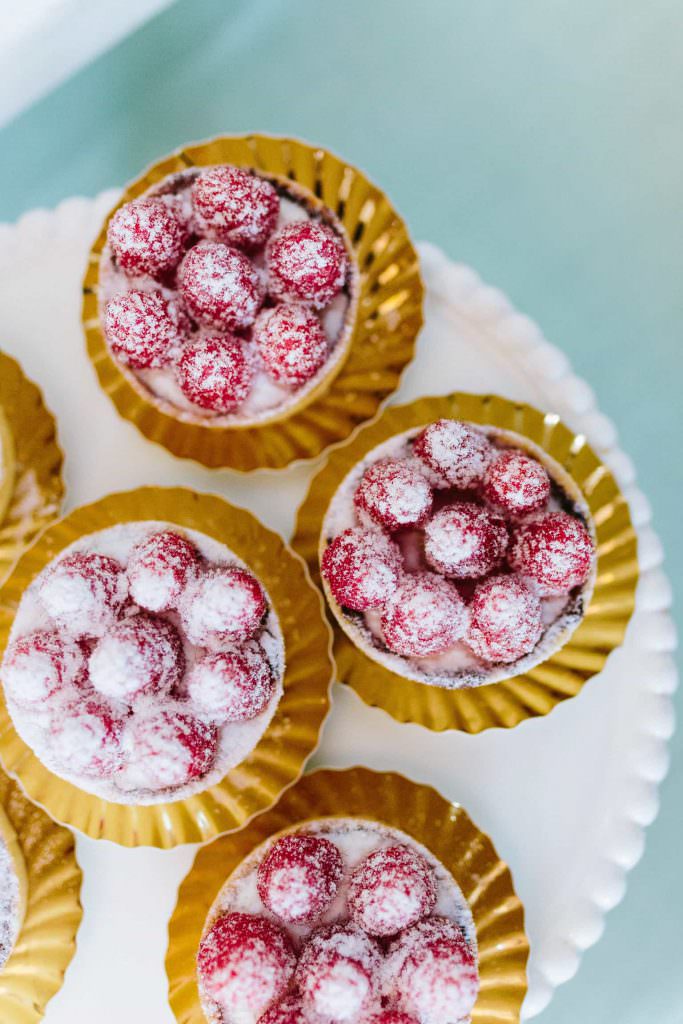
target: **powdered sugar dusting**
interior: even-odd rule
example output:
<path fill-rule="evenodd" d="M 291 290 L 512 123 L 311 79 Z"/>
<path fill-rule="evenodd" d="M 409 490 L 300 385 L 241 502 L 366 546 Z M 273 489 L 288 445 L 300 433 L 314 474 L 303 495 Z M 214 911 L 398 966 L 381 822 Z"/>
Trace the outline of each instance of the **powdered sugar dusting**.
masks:
<path fill-rule="evenodd" d="M 2 836 L 0 836 L 0 971 L 4 966 L 11 953 L 17 938 L 21 926 L 20 907 L 20 885 L 15 869 L 12 857 Z"/>

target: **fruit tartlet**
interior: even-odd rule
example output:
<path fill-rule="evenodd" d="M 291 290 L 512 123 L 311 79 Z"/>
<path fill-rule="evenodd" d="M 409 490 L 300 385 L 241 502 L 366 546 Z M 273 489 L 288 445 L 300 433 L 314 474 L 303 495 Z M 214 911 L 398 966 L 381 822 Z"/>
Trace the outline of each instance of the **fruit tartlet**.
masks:
<path fill-rule="evenodd" d="M 566 472 L 536 445 L 511 432 L 452 419 L 442 419 L 399 434 L 375 448 L 342 481 L 326 510 L 321 533 L 320 564 L 326 596 L 341 627 L 360 649 L 401 677 L 444 688 L 482 685 L 525 672 L 559 648 L 582 618 L 592 591 L 596 563 L 594 532 L 587 505 Z"/>
<path fill-rule="evenodd" d="M 451 874 L 427 849 L 399 829 L 361 818 L 316 819 L 280 833 L 255 849 L 230 876 L 210 909 L 197 954 L 197 979 L 204 1015 L 213 1024 L 457 1024 L 468 1021 L 479 991 L 478 950 L 471 909 Z"/>
<path fill-rule="evenodd" d="M 27 885 L 26 871 L 20 847 L 14 830 L 4 811 L 0 808 L 0 973 L 5 965 L 11 954 L 19 934 L 25 914 Z"/>
<path fill-rule="evenodd" d="M 15 617 L 0 673 L 9 711 L 17 732 L 48 769 L 82 789 L 116 803 L 149 804 L 180 799 L 211 786 L 248 755 L 266 730 L 282 693 L 284 643 L 278 619 L 263 585 L 226 546 L 200 532 L 153 521 L 133 521 L 88 534 L 65 549 L 37 575 L 23 595 Z"/>

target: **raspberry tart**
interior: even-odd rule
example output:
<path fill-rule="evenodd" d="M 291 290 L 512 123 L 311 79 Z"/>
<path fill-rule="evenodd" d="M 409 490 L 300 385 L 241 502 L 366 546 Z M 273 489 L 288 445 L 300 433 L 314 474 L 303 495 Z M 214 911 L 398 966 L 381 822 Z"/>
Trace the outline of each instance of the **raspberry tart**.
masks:
<path fill-rule="evenodd" d="M 5 812 L 0 807 L 0 973 L 9 958 L 13 949 L 23 922 L 26 902 L 27 882 L 25 865 L 17 837 Z"/>
<path fill-rule="evenodd" d="M 157 521 L 134 521 L 87 534 L 65 549 L 36 576 L 20 600 L 0 672 L 8 709 L 18 734 L 50 771 L 86 791 L 116 803 L 149 804 L 182 799 L 214 784 L 249 754 L 266 730 L 282 693 L 284 643 L 279 621 L 263 585 L 227 547 L 204 534 Z"/>
<path fill-rule="evenodd" d="M 212 1024 L 462 1024 L 470 1020 L 479 989 L 477 940 L 471 911 L 452 875 L 427 849 L 400 830 L 363 818 L 321 818 L 285 830 L 260 845 L 241 863 L 224 884 L 207 917 L 195 962 L 203 1013 Z"/>
<path fill-rule="evenodd" d="M 326 595 L 339 624 L 357 647 L 399 676 L 425 684 L 453 689 L 490 683 L 525 672 L 561 647 L 583 616 L 592 592 L 596 561 L 594 529 L 584 497 L 563 468 L 532 441 L 510 431 L 444 418 L 396 435 L 372 450 L 342 479 L 325 513 L 320 540 L 320 566 Z"/>

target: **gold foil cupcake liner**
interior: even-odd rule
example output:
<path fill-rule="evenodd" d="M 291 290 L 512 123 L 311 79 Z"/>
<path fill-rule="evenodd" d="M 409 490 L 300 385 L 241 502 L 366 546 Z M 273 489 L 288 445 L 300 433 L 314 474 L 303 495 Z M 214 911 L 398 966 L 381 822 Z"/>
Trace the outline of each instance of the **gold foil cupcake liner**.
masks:
<path fill-rule="evenodd" d="M 344 632 L 328 606 L 328 613 L 335 629 L 334 652 L 339 680 L 351 686 L 367 704 L 381 708 L 399 721 L 417 723 L 435 731 L 454 729 L 475 734 L 492 727 L 511 728 L 531 717 L 547 715 L 557 704 L 578 694 L 588 679 L 600 672 L 611 652 L 622 643 L 634 606 L 638 573 L 637 538 L 627 503 L 609 469 L 600 460 L 583 435 L 574 434 L 554 415 L 497 396 L 456 393 L 445 396 L 422 398 L 407 405 L 389 408 L 380 418 L 357 433 L 347 444 L 333 451 L 314 478 L 299 510 L 293 546 L 305 558 L 314 581 L 321 584 L 318 555 L 322 523 L 330 502 L 342 479 L 370 450 L 395 435 L 445 417 L 460 419 L 517 433 L 537 445 L 563 469 L 579 489 L 589 509 L 596 534 L 597 566 L 593 594 L 580 624 L 561 647 L 538 664 L 519 675 L 487 685 L 450 690 L 405 679 L 367 656 Z"/>
<path fill-rule="evenodd" d="M 27 800 L 17 785 L 0 772 L 0 805 L 12 827 L 13 856 L 21 859 L 26 877 L 26 898 L 23 922 L 14 947 L 0 974 L 0 1019 L 3 1024 L 34 1024 L 42 1019 L 47 1003 L 61 987 L 65 972 L 75 953 L 76 936 L 82 915 L 80 892 L 82 876 L 76 859 L 74 837 L 68 830 L 54 823 L 43 811 Z"/>
<path fill-rule="evenodd" d="M 18 363 L 0 350 L 0 411 L 4 416 L 13 450 L 14 471 L 11 492 L 4 516 L 0 509 L 0 585 L 22 551 L 59 512 L 64 492 L 62 477 L 63 456 L 56 437 L 55 419 L 45 406 L 41 392 L 24 374 Z"/>
<path fill-rule="evenodd" d="M 82 537 L 117 524 L 143 520 L 164 521 L 205 534 L 228 546 L 264 583 L 279 619 L 285 643 L 286 669 L 283 684 L 284 691 L 271 722 L 252 752 L 218 783 L 185 799 L 144 806 L 114 803 L 80 789 L 49 771 L 16 732 L 2 696 L 0 699 L 0 756 L 7 772 L 18 780 L 29 797 L 47 810 L 52 817 L 96 839 L 107 839 L 124 846 L 150 846 L 168 848 L 185 843 L 203 842 L 222 833 L 243 827 L 252 816 L 269 808 L 285 788 L 297 780 L 318 742 L 320 729 L 329 708 L 329 689 L 333 672 L 330 631 L 324 617 L 321 597 L 310 581 L 304 562 L 274 533 L 262 525 L 252 514 L 218 497 L 179 488 L 147 487 L 108 496 L 92 504 L 75 510 L 49 527 L 19 560 L 0 595 L 0 651 L 5 649 L 16 609 L 25 589 L 59 552 Z"/>
<path fill-rule="evenodd" d="M 385 400 L 397 389 L 403 370 L 413 357 L 415 340 L 422 323 L 423 287 L 416 253 L 404 223 L 385 196 L 360 171 L 329 152 L 293 139 L 250 135 L 219 138 L 185 147 L 155 164 L 125 190 L 116 208 L 141 194 L 168 175 L 194 167 L 226 163 L 254 169 L 305 190 L 311 204 L 330 208 L 343 226 L 358 273 L 357 306 L 347 354 L 299 404 L 259 425 L 212 426 L 208 423 L 183 422 L 159 409 L 112 357 L 101 330 L 98 305 L 100 262 L 112 209 L 91 251 L 83 285 L 83 319 L 88 351 L 102 387 L 123 417 L 132 421 L 145 436 L 180 457 L 193 459 L 210 467 L 229 467 L 242 471 L 264 468 L 279 469 L 295 461 L 314 458 L 328 447 L 344 441 L 358 425 L 372 418 Z"/>
<path fill-rule="evenodd" d="M 217 840 L 199 851 L 192 868 L 179 888 L 178 900 L 169 924 L 169 940 L 166 958 L 170 1005 L 179 1024 L 205 1024 L 197 987 L 195 957 L 209 910 L 228 877 L 252 850 L 274 834 L 308 820 L 331 817 L 371 819 L 404 832 L 429 849 L 453 875 L 472 911 L 477 935 L 481 988 L 472 1015 L 472 1024 L 512 1024 L 519 1021 L 521 1005 L 527 990 L 526 965 L 530 946 L 524 929 L 524 909 L 516 894 L 508 867 L 499 857 L 490 839 L 478 829 L 461 806 L 446 800 L 438 792 L 395 773 L 380 773 L 361 767 L 339 770 L 320 769 L 307 775 L 283 795 L 274 808 L 253 820 L 245 829 Z"/>

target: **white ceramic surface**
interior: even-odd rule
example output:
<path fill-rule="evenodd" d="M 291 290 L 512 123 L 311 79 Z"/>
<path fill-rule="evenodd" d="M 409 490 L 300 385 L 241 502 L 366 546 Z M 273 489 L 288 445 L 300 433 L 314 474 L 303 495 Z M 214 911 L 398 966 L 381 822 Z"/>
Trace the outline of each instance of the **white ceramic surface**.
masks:
<path fill-rule="evenodd" d="M 395 722 L 380 710 L 366 708 L 352 692 L 336 686 L 334 704 L 315 763 L 339 766 L 362 762 L 376 769 L 397 769 L 462 803 L 509 863 L 526 910 L 532 950 L 524 1018 L 536 1016 L 548 1003 L 555 987 L 575 974 L 583 950 L 600 938 L 606 912 L 624 897 L 626 874 L 643 853 L 644 831 L 658 810 L 657 788 L 668 767 L 667 742 L 675 726 L 671 696 L 677 682 L 672 653 L 677 640 L 668 611 L 671 599 L 660 543 L 651 528 L 648 502 L 636 488 L 631 460 L 618 449 L 615 427 L 598 411 L 591 388 L 573 374 L 565 355 L 548 344 L 532 321 L 514 311 L 501 293 L 483 284 L 472 270 L 452 263 L 427 243 L 420 247 L 428 290 L 425 327 L 414 364 L 406 372 L 399 400 L 452 390 L 495 391 L 559 413 L 573 429 L 583 431 L 617 475 L 629 499 L 638 531 L 642 573 L 635 612 L 624 647 L 612 656 L 603 674 L 546 718 L 531 720 L 511 731 L 493 730 L 480 735 L 434 734 Z M 179 484 L 222 493 L 288 537 L 313 466 L 298 466 L 285 472 L 238 476 L 179 461 L 142 438 L 100 391 L 85 354 L 80 327 L 80 280 L 87 249 L 116 193 L 110 191 L 94 200 L 70 199 L 53 211 L 33 211 L 14 226 L 0 225 L 0 346 L 21 360 L 27 372 L 40 383 L 58 419 L 64 448 L 69 508 L 114 490 L 144 484 Z M 174 851 L 126 850 L 78 838 L 78 854 L 84 870 L 84 917 L 76 954 L 63 988 L 47 1010 L 46 1024 L 120 1024 L 120 1020 L 171 1024 L 163 966 L 167 919 L 175 901 L 175 888 L 194 858 L 191 846 Z"/>

